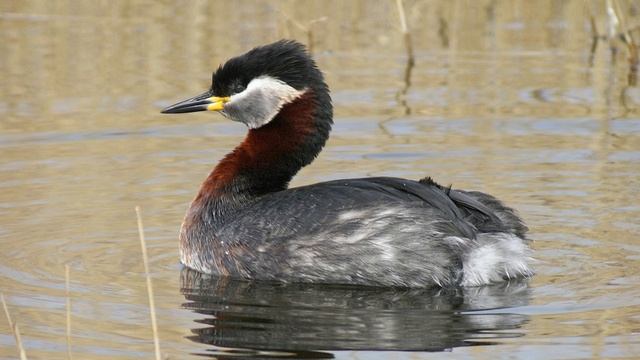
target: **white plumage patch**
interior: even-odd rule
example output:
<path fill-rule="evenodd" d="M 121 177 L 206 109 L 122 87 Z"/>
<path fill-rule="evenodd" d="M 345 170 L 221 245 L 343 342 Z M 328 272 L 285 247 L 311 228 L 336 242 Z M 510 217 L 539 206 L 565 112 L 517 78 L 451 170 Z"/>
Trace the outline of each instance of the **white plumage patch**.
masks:
<path fill-rule="evenodd" d="M 463 273 L 462 286 L 478 286 L 515 278 L 532 276 L 533 272 L 527 263 L 531 261 L 530 254 L 531 250 L 526 246 L 525 241 L 513 234 L 507 233 L 484 233 L 479 235 L 475 247 L 468 253 L 463 265 Z"/>
<path fill-rule="evenodd" d="M 291 102 L 304 94 L 305 90 L 298 90 L 278 79 L 268 76 L 262 76 L 251 80 L 244 91 L 231 96 L 229 102 L 225 104 L 222 114 L 236 121 L 242 122 L 252 129 L 258 128 L 267 124 L 276 116 L 284 105 Z"/>

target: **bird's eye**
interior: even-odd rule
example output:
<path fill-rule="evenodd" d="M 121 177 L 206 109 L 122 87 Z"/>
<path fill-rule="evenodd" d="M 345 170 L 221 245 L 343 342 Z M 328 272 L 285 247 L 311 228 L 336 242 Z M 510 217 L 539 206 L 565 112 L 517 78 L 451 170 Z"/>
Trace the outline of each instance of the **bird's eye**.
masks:
<path fill-rule="evenodd" d="M 232 94 L 236 94 L 241 92 L 245 90 L 246 88 L 247 87 L 240 82 L 235 82 L 230 88 Z"/>

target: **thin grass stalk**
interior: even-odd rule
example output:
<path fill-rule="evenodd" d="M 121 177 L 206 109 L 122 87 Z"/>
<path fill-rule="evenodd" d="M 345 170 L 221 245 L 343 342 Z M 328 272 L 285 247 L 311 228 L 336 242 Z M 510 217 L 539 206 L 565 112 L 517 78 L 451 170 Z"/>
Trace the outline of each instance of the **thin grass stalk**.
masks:
<path fill-rule="evenodd" d="M 71 307 L 70 290 L 69 292 L 70 286 L 70 268 L 68 264 L 65 264 L 65 284 L 66 306 L 66 329 L 67 351 L 67 356 L 69 360 L 72 360 L 71 341 Z"/>
<path fill-rule="evenodd" d="M 5 299 L 3 294 L 0 294 L 0 300 L 2 303 L 5 314 L 9 325 L 13 333 L 15 339 L 19 354 L 21 360 L 27 360 L 26 354 L 21 338 L 19 330 L 18 324 L 13 322 L 10 315 Z"/>
<path fill-rule="evenodd" d="M 161 360 L 161 354 L 157 326 L 155 306 L 152 283 L 149 271 L 148 258 L 145 238 L 144 235 L 144 230 L 141 215 L 141 210 L 139 206 L 136 206 L 135 209 L 137 217 L 138 231 L 141 245 L 144 268 L 145 272 L 147 289 L 149 301 L 151 321 L 152 325 L 154 345 L 155 355 L 155 360 Z"/>
<path fill-rule="evenodd" d="M 396 98 L 404 109 L 405 115 L 410 115 L 411 110 L 407 103 L 406 96 L 411 86 L 412 71 L 415 65 L 415 60 L 413 48 L 412 38 L 407 24 L 403 1 L 404 0 L 396 0 L 400 23 L 400 26 L 403 37 L 407 59 L 404 71 L 403 86 L 396 94 Z"/>

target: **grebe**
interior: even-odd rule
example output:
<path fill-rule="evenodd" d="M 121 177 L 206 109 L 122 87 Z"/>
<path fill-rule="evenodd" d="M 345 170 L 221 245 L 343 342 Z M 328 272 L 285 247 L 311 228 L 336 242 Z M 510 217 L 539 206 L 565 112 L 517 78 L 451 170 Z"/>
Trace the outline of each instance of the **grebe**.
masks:
<path fill-rule="evenodd" d="M 168 107 L 162 113 L 180 113 L 200 111 L 217 111 L 232 120 L 244 123 L 249 129 L 244 141 L 220 161 L 203 183 L 185 216 L 180 233 L 180 257 L 184 265 L 199 272 L 242 279 L 400 287 L 427 287 L 476 286 L 533 275 L 528 263 L 530 250 L 525 235 L 527 228 L 515 212 L 491 195 L 442 187 L 428 177 L 418 181 L 389 177 L 380 177 L 336 180 L 288 189 L 288 183 L 299 170 L 313 161 L 326 142 L 333 122 L 333 110 L 328 88 L 321 72 L 302 44 L 289 40 L 282 40 L 253 50 L 229 60 L 213 73 L 211 88 L 203 94 Z"/>

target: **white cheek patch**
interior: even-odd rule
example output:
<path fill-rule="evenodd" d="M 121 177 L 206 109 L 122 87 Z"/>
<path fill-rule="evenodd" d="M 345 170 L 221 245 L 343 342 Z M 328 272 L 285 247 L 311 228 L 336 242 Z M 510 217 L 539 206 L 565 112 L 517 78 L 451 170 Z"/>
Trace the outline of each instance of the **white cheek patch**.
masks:
<path fill-rule="evenodd" d="M 222 112 L 224 114 L 233 120 L 242 122 L 252 129 L 258 128 L 270 122 L 278 113 L 284 105 L 293 101 L 305 93 L 305 90 L 298 90 L 290 86 L 281 80 L 267 76 L 262 76 L 252 80 L 244 91 L 233 95 L 228 103 L 226 103 Z"/>

